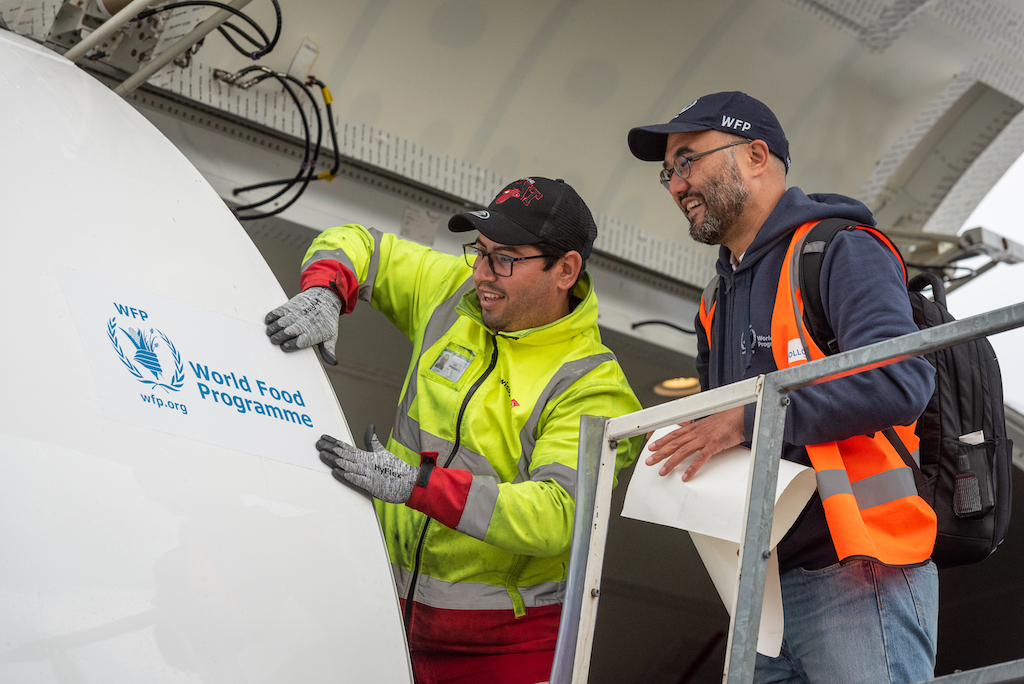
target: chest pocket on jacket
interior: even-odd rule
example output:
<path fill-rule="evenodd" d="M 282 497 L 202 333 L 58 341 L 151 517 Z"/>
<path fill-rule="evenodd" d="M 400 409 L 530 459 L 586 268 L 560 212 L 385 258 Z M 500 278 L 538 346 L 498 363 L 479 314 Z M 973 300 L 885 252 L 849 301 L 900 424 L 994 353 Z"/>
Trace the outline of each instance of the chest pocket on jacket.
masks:
<path fill-rule="evenodd" d="M 474 367 L 474 362 L 479 355 L 478 351 L 449 339 L 439 344 L 427 351 L 420 365 L 420 377 L 459 392 L 465 384 L 468 378 L 475 376 Z"/>

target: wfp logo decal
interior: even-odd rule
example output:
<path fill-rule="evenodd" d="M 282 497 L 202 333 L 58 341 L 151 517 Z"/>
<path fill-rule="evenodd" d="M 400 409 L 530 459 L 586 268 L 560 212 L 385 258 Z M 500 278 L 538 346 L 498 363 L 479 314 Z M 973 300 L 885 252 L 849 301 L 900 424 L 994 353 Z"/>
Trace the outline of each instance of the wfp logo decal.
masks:
<path fill-rule="evenodd" d="M 180 354 L 168 336 L 163 332 L 155 328 L 144 329 L 141 325 L 149 316 L 144 310 L 113 303 L 120 315 L 137 319 L 140 324 L 140 328 L 119 326 L 117 316 L 109 318 L 106 325 L 108 339 L 123 364 L 139 382 L 154 389 L 158 387 L 166 392 L 182 390 L 184 382 L 184 369 Z M 132 347 L 122 346 L 119 339 L 127 339 Z M 174 370 L 170 373 L 171 365 Z"/>

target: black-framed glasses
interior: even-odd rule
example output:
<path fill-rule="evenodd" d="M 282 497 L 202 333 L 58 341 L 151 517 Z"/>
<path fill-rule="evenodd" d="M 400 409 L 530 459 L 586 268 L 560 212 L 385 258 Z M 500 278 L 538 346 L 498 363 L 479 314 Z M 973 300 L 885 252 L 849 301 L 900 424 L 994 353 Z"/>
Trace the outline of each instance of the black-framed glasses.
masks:
<path fill-rule="evenodd" d="M 515 262 L 545 257 L 543 254 L 525 257 L 512 257 L 507 255 L 488 252 L 482 249 L 476 243 L 468 243 L 463 245 L 464 257 L 467 264 L 474 270 L 482 258 L 487 257 L 490 268 L 497 276 L 508 277 L 512 275 L 513 266 Z"/>
<path fill-rule="evenodd" d="M 686 179 L 690 176 L 691 168 L 691 162 L 709 154 L 739 145 L 752 143 L 752 140 L 745 140 L 731 143 L 724 146 L 687 156 L 680 155 L 676 157 L 672 168 L 662 169 L 660 173 L 660 182 L 668 190 L 673 173 L 677 175 L 682 179 Z"/>

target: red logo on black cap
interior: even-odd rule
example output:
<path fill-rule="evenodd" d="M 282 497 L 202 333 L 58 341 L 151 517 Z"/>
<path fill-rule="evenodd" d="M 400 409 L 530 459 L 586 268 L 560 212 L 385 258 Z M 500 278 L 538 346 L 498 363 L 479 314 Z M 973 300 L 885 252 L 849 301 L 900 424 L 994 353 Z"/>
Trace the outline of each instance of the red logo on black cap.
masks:
<path fill-rule="evenodd" d="M 499 205 L 511 198 L 518 198 L 525 206 L 529 206 L 530 202 L 535 199 L 540 199 L 544 196 L 539 192 L 531 181 L 524 179 L 512 184 L 504 190 L 495 198 L 494 203 Z"/>

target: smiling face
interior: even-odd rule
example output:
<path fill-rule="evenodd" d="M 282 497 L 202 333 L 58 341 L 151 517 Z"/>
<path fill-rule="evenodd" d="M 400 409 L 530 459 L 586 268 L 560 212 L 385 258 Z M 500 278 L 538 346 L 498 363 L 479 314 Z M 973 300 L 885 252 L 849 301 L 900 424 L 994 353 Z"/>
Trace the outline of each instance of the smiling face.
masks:
<path fill-rule="evenodd" d="M 673 172 L 668 190 L 690 224 L 690 236 L 696 241 L 706 244 L 726 244 L 747 204 L 749 194 L 736 162 L 735 147 L 702 157 L 692 162 L 689 178 L 683 179 Z M 671 168 L 679 155 L 692 155 L 727 144 L 732 141 L 730 137 L 716 131 L 669 134 L 664 162 L 665 168 Z"/>
<path fill-rule="evenodd" d="M 473 277 L 480 303 L 484 323 L 494 332 L 514 332 L 548 324 L 570 313 L 568 292 L 574 284 L 581 262 L 577 252 L 568 252 L 550 270 L 544 270 L 546 259 L 533 259 L 515 262 L 510 276 L 503 277 L 494 274 L 486 258 L 479 259 L 473 270 Z M 527 257 L 542 254 L 535 245 L 504 246 L 480 235 L 475 242 L 483 251 L 515 257 Z"/>

